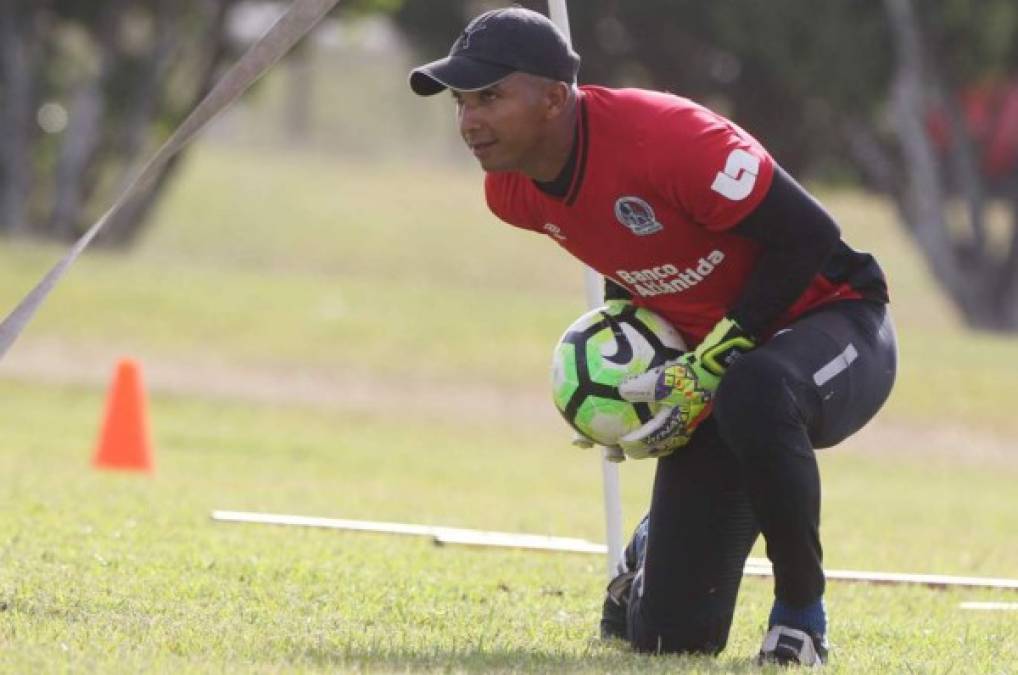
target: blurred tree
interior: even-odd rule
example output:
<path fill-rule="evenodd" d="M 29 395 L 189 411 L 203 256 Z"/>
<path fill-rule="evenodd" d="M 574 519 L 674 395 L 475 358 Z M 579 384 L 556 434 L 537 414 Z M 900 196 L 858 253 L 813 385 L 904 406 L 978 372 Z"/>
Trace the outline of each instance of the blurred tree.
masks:
<path fill-rule="evenodd" d="M 910 0 L 884 0 L 883 4 L 793 0 L 765 3 L 687 0 L 586 0 L 571 3 L 572 34 L 584 61 L 582 80 L 613 85 L 637 85 L 675 91 L 719 109 L 762 138 L 781 163 L 800 176 L 857 180 L 890 197 L 942 286 L 971 325 L 998 330 L 1018 330 L 1018 31 L 1018 6 L 1011 0 L 942 0 L 924 4 L 918 17 Z M 243 0 L 5 0 L 0 3 L 0 211 L 0 232 L 70 240 L 97 218 L 124 185 L 131 170 L 166 137 L 203 96 L 231 53 L 226 28 L 229 11 Z M 339 5 L 342 11 L 390 13 L 428 58 L 444 53 L 467 19 L 485 9 L 507 3 L 482 0 L 350 0 Z M 108 245 L 128 245 L 137 234 L 160 191 L 177 164 L 173 162 L 149 193 L 107 226 L 102 241 Z M 295 134 L 307 120 L 307 108 L 295 104 L 289 111 Z M 544 12 L 545 0 L 527 0 L 519 3 Z"/>
<path fill-rule="evenodd" d="M 0 233 L 72 241 L 104 213 L 137 169 L 209 91 L 219 73 L 237 54 L 228 34 L 228 20 L 241 0 L 0 0 L 0 175 Z M 149 212 L 180 161 L 180 155 L 170 162 L 149 191 L 125 207 L 105 228 L 96 243 L 112 247 L 129 245 L 142 230 Z M 294 136 L 300 136 L 309 116 L 310 80 L 297 78 L 289 120 Z M 346 0 L 337 9 L 342 12 L 393 12 L 401 0 Z M 302 74 L 310 52 L 299 50 L 292 70 Z M 280 12 L 291 0 L 267 0 L 247 5 L 277 4 Z"/>
<path fill-rule="evenodd" d="M 1018 39 L 1018 7 L 1012 2 L 983 1 L 974 13 L 965 1 L 947 0 L 928 7 L 918 16 L 910 0 L 884 0 L 896 55 L 890 101 L 896 143 L 861 129 L 856 139 L 868 150 L 860 155 L 860 164 L 879 188 L 894 197 L 901 219 L 927 259 L 933 275 L 972 327 L 1013 332 L 1018 329 L 1018 163 L 1013 152 L 1007 157 L 1006 147 L 1018 141 L 1018 112 L 1012 109 L 1010 121 L 1005 106 L 983 107 L 972 95 L 973 82 L 1000 92 L 1018 92 Z M 939 117 L 944 126 L 937 132 L 935 127 Z M 989 127 L 993 133 L 982 133 L 981 127 Z M 980 120 L 980 112 L 993 119 Z"/>
<path fill-rule="evenodd" d="M 941 0 L 921 3 L 922 15 L 917 15 L 910 0 L 886 0 L 882 3 L 794 1 L 748 3 L 740 0 L 640 0 L 585 0 L 569 4 L 573 40 L 583 59 L 581 81 L 671 90 L 700 101 L 731 117 L 764 140 L 779 162 L 799 176 L 860 182 L 893 200 L 903 224 L 925 255 L 934 276 L 971 326 L 1012 332 L 1018 328 L 1018 114 L 1018 5 L 1012 0 Z M 394 16 L 427 59 L 444 54 L 466 20 L 483 10 L 508 3 L 477 0 L 405 0 Z M 545 0 L 525 0 L 518 4 L 546 12 Z"/>
<path fill-rule="evenodd" d="M 763 139 L 784 165 L 794 171 L 833 174 L 852 168 L 835 162 L 837 142 L 830 132 L 834 108 L 849 108 L 863 117 L 878 108 L 886 93 L 891 58 L 886 27 L 879 6 L 858 7 L 856 3 L 813 3 L 808 0 L 787 0 L 769 3 L 748 3 L 738 0 L 642 0 L 636 3 L 619 0 L 575 0 L 569 4 L 573 42 L 583 59 L 580 81 L 617 86 L 640 86 L 676 92 L 702 102 L 738 120 Z M 421 53 L 433 58 L 445 53 L 466 20 L 483 10 L 509 3 L 480 0 L 404 0 L 395 18 Z M 518 4 L 546 12 L 546 0 L 522 0 Z M 877 45 L 872 49 L 860 50 L 858 44 Z"/>
<path fill-rule="evenodd" d="M 72 241 L 108 207 L 138 164 L 165 139 L 207 91 L 229 52 L 225 29 L 227 13 L 236 0 L 106 0 L 86 3 L 73 0 L 8 0 L 0 4 L 0 92 L 4 133 L 0 138 L 0 229 L 5 233 Z M 139 232 L 159 192 L 177 164 L 168 165 L 153 188 L 108 224 L 99 242 L 114 246 L 128 244 Z"/>

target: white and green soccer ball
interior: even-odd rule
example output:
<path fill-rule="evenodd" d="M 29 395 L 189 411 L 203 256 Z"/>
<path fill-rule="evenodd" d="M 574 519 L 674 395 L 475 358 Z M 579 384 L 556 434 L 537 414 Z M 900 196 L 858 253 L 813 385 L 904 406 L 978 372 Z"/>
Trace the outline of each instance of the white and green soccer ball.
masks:
<path fill-rule="evenodd" d="M 618 385 L 625 379 L 679 357 L 687 349 L 681 335 L 664 319 L 650 310 L 627 303 L 611 303 L 587 312 L 568 327 L 555 348 L 552 364 L 553 401 L 567 422 L 581 435 L 595 443 L 607 446 L 616 445 L 619 439 L 651 419 L 658 409 L 656 404 L 626 402 L 619 394 Z"/>

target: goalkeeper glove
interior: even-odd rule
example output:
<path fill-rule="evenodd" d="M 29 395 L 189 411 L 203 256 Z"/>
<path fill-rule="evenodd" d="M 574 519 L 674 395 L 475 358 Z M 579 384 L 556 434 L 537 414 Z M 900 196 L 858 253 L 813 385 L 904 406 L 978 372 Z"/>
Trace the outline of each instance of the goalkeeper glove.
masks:
<path fill-rule="evenodd" d="M 696 428 L 710 412 L 714 394 L 724 373 L 734 360 L 757 345 L 755 340 L 738 326 L 735 321 L 726 317 L 717 324 L 693 352 L 688 352 L 672 363 L 657 367 L 623 382 L 618 389 L 623 398 L 632 402 L 655 402 L 664 406 L 653 419 L 620 440 L 620 445 L 629 457 L 638 458 L 663 456 L 686 444 Z"/>

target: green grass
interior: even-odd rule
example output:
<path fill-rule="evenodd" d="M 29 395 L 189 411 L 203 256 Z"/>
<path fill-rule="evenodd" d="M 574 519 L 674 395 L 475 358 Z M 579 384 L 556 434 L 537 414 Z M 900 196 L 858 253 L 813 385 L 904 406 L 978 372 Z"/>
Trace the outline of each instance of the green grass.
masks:
<path fill-rule="evenodd" d="M 8 403 L 0 419 L 9 433 L 1 466 L 8 479 L 2 498 L 0 589 L 0 667 L 15 672 L 46 670 L 178 671 L 377 670 L 600 670 L 743 669 L 759 638 L 768 606 L 769 583 L 751 578 L 745 583 L 730 647 L 719 660 L 639 657 L 592 641 L 604 569 L 598 557 L 436 548 L 422 540 L 211 523 L 206 516 L 214 508 L 265 510 L 598 537 L 600 527 L 596 464 L 579 458 L 554 431 L 431 422 L 396 427 L 387 416 L 353 416 L 158 396 L 151 402 L 159 465 L 154 478 L 92 472 L 87 463 L 101 396 L 91 391 L 6 384 L 0 390 Z M 1018 556 L 1018 516 L 1012 503 L 1015 472 L 957 471 L 834 452 L 823 457 L 827 502 L 824 528 L 829 566 L 996 575 L 1008 574 Z M 828 596 L 835 647 L 834 672 L 995 671 L 1018 658 L 1012 639 L 1014 616 L 959 611 L 961 600 L 998 597 L 992 593 L 853 586 L 832 582 Z M 644 506 L 640 487 L 629 472 L 625 505 L 631 521 Z M 646 466 L 626 466 L 643 483 Z"/>
<path fill-rule="evenodd" d="M 605 570 L 599 557 L 438 548 L 416 539 L 211 523 L 207 514 L 218 508 L 427 523 L 602 539 L 599 469 L 591 454 L 568 446 L 569 434 L 549 409 L 523 418 L 499 418 L 500 405 L 547 397 L 547 361 L 558 332 L 583 310 L 578 267 L 545 240 L 500 226 L 485 211 L 476 174 L 453 169 L 342 164 L 297 154 L 255 155 L 203 145 L 173 187 L 153 229 L 132 257 L 92 253 L 75 266 L 8 358 L 39 357 L 0 379 L 0 469 L 5 477 L 0 496 L 0 670 L 12 672 L 85 671 L 139 672 L 528 671 L 750 671 L 770 602 L 770 582 L 749 578 L 744 585 L 729 647 L 721 658 L 648 658 L 593 640 Z M 952 454 L 922 455 L 927 437 L 960 429 L 1007 444 L 1018 435 L 1013 403 L 1018 343 L 963 330 L 882 206 L 856 194 L 825 194 L 854 244 L 875 251 L 890 273 L 902 344 L 900 383 L 881 420 L 917 434 L 861 437 L 822 454 L 825 550 L 829 567 L 1013 577 L 1018 564 L 1018 511 L 1013 495 L 1018 466 L 1011 458 L 980 459 L 961 446 Z M 859 586 L 830 583 L 834 672 L 1015 672 L 1014 614 L 965 612 L 956 607 L 964 599 L 1018 600 L 1016 594 Z M 61 381 L 60 368 L 81 359 L 107 373 L 115 353 L 134 354 L 145 364 L 195 364 L 189 388 L 154 383 L 150 409 L 158 469 L 152 478 L 96 472 L 88 466 L 105 396 L 101 378 Z M 0 304 L 11 306 L 60 254 L 55 248 L 5 244 L 0 250 Z M 234 398 L 212 397 L 213 378 L 251 372 L 281 374 L 274 403 L 259 403 L 234 387 Z M 623 464 L 624 511 L 629 526 L 644 512 L 653 464 Z M 284 403 L 292 377 L 312 372 L 334 383 L 320 401 Z M 468 403 L 460 415 L 431 399 L 452 392 L 496 394 Z M 367 403 L 350 403 L 341 394 L 377 379 L 384 384 Z M 225 370 L 201 370 L 209 362 L 225 364 Z"/>

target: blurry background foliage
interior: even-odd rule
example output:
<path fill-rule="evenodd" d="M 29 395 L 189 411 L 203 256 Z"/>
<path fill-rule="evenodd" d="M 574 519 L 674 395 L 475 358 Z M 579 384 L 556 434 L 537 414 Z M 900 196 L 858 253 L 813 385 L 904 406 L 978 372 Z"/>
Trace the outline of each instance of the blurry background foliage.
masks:
<path fill-rule="evenodd" d="M 1018 7 L 1012 0 L 853 3 L 792 0 L 774 3 L 680 0 L 586 0 L 569 5 L 574 44 L 583 57 L 580 82 L 665 89 L 693 98 L 727 115 L 758 136 L 785 167 L 802 180 L 861 187 L 888 199 L 939 285 L 970 326 L 1013 332 L 1018 323 Z M 68 241 L 78 236 L 111 202 L 131 171 L 162 142 L 222 72 L 287 6 L 285 2 L 226 0 L 107 0 L 91 2 L 13 0 L 0 5 L 0 116 L 6 133 L 0 136 L 0 231 Z M 471 0 L 357 0 L 347 2 L 213 130 L 218 139 L 251 146 L 313 148 L 362 161 L 397 157 L 434 163 L 465 160 L 457 145 L 451 107 L 411 99 L 404 82 L 410 64 L 443 56 L 465 22 L 482 10 L 506 4 Z M 158 195 L 177 167 L 173 163 L 152 193 L 110 226 L 102 243 L 125 247 L 137 238 Z M 543 0 L 520 3 L 545 12 Z"/>

